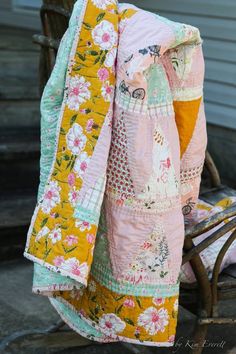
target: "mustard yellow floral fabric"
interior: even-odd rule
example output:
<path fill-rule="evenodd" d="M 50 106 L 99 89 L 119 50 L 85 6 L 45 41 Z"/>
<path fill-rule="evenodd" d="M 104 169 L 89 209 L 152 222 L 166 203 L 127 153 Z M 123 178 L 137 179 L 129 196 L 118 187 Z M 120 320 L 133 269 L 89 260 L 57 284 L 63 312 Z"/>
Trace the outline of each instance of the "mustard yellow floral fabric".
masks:
<path fill-rule="evenodd" d="M 116 56 L 118 37 L 118 20 L 116 3 L 110 0 L 105 12 L 102 6 L 96 6 L 96 2 L 88 1 L 85 11 L 79 39 L 73 60 L 69 63 L 68 74 L 65 90 L 64 103 L 58 134 L 58 144 L 52 170 L 42 198 L 39 202 L 34 214 L 28 236 L 28 240 L 25 255 L 29 258 L 65 275 L 69 275 L 81 283 L 86 284 L 93 257 L 93 250 L 96 236 L 98 219 L 91 223 L 86 220 L 78 219 L 74 216 L 76 205 L 80 197 L 80 192 L 84 175 L 88 167 L 104 123 L 109 124 L 110 117 L 108 113 L 113 101 L 115 79 L 114 62 Z"/>

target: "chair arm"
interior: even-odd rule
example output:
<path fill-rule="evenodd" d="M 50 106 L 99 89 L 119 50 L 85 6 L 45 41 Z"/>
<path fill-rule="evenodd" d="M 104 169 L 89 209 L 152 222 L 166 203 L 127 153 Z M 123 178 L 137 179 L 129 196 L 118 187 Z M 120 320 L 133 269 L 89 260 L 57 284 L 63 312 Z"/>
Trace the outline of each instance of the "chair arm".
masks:
<path fill-rule="evenodd" d="M 45 47 L 51 48 L 55 50 L 58 50 L 60 42 L 59 40 L 55 40 L 51 38 L 47 37 L 43 35 L 39 35 L 35 34 L 37 35 L 33 35 L 33 42 L 40 45 L 40 46 Z"/>
<path fill-rule="evenodd" d="M 219 173 L 215 164 L 209 152 L 207 151 L 206 150 L 205 166 L 208 171 L 210 175 L 211 183 L 213 188 L 219 187 L 221 185 L 221 181 Z"/>
<path fill-rule="evenodd" d="M 216 305 L 217 303 L 217 295 L 218 282 L 221 266 L 223 259 L 226 253 L 232 244 L 236 239 L 236 231 L 234 231 L 226 241 L 222 247 L 218 255 L 213 269 L 212 278 L 212 295 L 213 305 Z"/>
<path fill-rule="evenodd" d="M 230 231 L 236 229 L 236 218 L 235 218 L 230 221 L 217 230 L 211 235 L 210 235 L 196 246 L 193 246 L 183 257 L 182 261 L 182 265 L 183 265 L 193 258 L 193 257 L 197 255 L 216 241 Z M 188 239 L 192 239 L 192 235 L 186 235 L 185 239 L 185 243 L 188 243 Z"/>
<path fill-rule="evenodd" d="M 230 207 L 218 213 L 217 213 L 195 225 L 186 229 L 185 234 L 186 237 L 194 238 L 210 230 L 218 225 L 225 220 L 234 216 L 236 216 L 236 203 L 233 203 Z"/>

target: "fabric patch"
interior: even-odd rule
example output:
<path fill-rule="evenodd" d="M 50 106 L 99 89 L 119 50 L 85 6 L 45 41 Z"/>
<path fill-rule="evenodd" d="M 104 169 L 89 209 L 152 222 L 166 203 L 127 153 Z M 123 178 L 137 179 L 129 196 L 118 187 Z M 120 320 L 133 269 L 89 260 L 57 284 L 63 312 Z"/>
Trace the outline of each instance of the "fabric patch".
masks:
<path fill-rule="evenodd" d="M 169 144 L 160 126 L 156 125 L 154 129 L 153 137 L 152 162 L 153 160 L 152 169 L 149 179 L 142 191 L 138 196 L 138 198 L 147 199 L 154 198 L 159 198 L 163 199 L 177 196 L 179 193 L 179 187 L 178 174 L 176 174 L 173 163 Z"/>
<path fill-rule="evenodd" d="M 97 282 L 95 278 L 90 278 L 88 286 L 83 292 L 77 291 L 77 293 L 72 295 L 71 293 L 66 291 L 61 294 L 55 292 L 55 297 L 67 305 L 66 314 L 70 313 L 69 307 L 77 312 L 81 320 L 87 324 L 93 327 L 104 336 L 108 337 L 112 340 L 122 340 L 139 344 L 156 345 L 161 345 L 157 343 L 168 343 L 172 345 L 174 338 L 176 328 L 178 309 L 178 296 L 160 298 L 152 297 L 136 297 L 117 294 L 108 290 Z M 85 326 L 81 322 L 82 330 Z"/>
<path fill-rule="evenodd" d="M 127 152 L 127 140 L 125 123 L 124 118 L 124 112 L 118 110 L 115 113 L 113 124 L 111 145 L 107 171 L 107 183 L 108 189 L 114 190 L 118 200 L 122 200 L 129 198 L 135 197 L 134 188 L 130 173 L 128 157 Z"/>
<path fill-rule="evenodd" d="M 200 105 L 203 98 L 199 98 L 199 99 L 192 101 L 174 101 L 173 104 L 174 104 L 175 116 L 177 127 L 179 132 L 180 140 L 181 157 L 183 156 L 191 140 L 198 117 Z"/>

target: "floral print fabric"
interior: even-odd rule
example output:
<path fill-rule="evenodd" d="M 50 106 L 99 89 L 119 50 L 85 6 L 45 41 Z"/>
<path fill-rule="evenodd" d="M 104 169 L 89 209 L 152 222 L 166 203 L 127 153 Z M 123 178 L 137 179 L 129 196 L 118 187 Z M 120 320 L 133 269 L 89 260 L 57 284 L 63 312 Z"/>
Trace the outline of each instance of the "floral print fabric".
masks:
<path fill-rule="evenodd" d="M 117 27 L 119 18 L 113 12 L 116 8 L 116 3 L 112 1 L 105 1 L 95 2 L 89 1 L 84 8 L 84 21 L 80 30 L 86 34 L 85 38 L 81 36 L 75 46 L 76 61 L 70 64 L 67 77 L 63 107 L 61 113 L 61 119 L 57 137 L 58 141 L 57 149 L 50 175 L 42 197 L 39 201 L 34 214 L 28 236 L 28 240 L 25 255 L 29 258 L 33 258 L 42 264 L 55 271 L 65 275 L 70 275 L 81 283 L 86 284 L 93 257 L 93 251 L 97 227 L 96 223 L 92 224 L 83 219 L 74 216 L 75 209 L 81 199 L 80 191 L 94 150 L 97 144 L 102 128 L 111 105 L 114 89 L 115 78 L 112 68 L 114 64 L 110 58 L 110 50 L 116 51 L 118 38 Z M 107 69 L 104 64 L 105 60 L 112 64 Z M 108 5 L 110 10 L 102 13 L 101 9 L 107 9 Z M 105 171 L 100 171 L 102 179 Z M 59 257 L 65 261 L 58 262 Z M 89 43 L 90 50 L 86 50 Z M 91 12 L 94 17 L 90 17 Z"/>
<path fill-rule="evenodd" d="M 188 42 L 197 47 L 200 43 L 199 30 L 160 18 L 127 4 L 119 6 L 114 0 L 79 0 L 75 5 L 69 32 L 73 38 L 67 38 L 71 44 L 71 51 L 66 64 L 59 55 L 55 68 L 55 73 L 61 65 L 65 72 L 65 84 L 61 83 L 54 93 L 50 95 L 54 72 L 45 90 L 42 102 L 56 112 L 55 102 L 59 93 L 64 92 L 64 98 L 60 97 L 60 113 L 54 120 L 58 122 L 51 129 L 55 137 L 54 156 L 47 160 L 47 166 L 51 163 L 51 170 L 47 169 L 47 180 L 42 181 L 40 188 L 44 187 L 34 214 L 29 232 L 25 256 L 35 262 L 34 291 L 50 297 L 53 305 L 65 321 L 74 329 L 82 335 L 101 342 L 124 341 L 146 345 L 165 346 L 173 345 L 177 325 L 179 278 L 184 232 L 181 198 L 181 140 L 179 135 L 188 135 L 185 130 L 178 130 L 176 123 L 186 112 L 186 106 L 194 107 L 192 101 L 186 99 L 194 92 L 191 98 L 201 100 L 201 91 L 190 85 L 194 82 L 188 75 L 182 78 L 180 68 L 176 74 L 176 55 L 168 56 L 171 49 Z M 181 107 L 176 114 L 173 99 L 178 87 L 185 88 L 186 102 L 181 102 Z M 190 199 L 193 193 L 192 181 L 185 177 L 185 189 Z M 192 119 L 194 128 L 199 119 L 197 108 Z M 189 141 L 186 146 L 191 156 L 193 150 Z M 201 164 L 204 157 L 200 153 L 197 163 Z M 187 71 L 194 76 L 193 64 Z M 160 33 L 165 33 L 168 37 L 159 38 Z M 145 22 L 147 31 L 141 32 Z M 53 83 L 56 87 L 59 77 Z M 191 202 L 185 208 L 192 206 Z"/>

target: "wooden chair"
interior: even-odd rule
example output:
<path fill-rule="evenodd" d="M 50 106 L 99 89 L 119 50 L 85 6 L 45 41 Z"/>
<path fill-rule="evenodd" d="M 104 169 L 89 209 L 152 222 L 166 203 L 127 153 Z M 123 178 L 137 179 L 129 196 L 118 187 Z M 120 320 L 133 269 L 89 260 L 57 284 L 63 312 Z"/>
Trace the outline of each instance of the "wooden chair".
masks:
<path fill-rule="evenodd" d="M 202 345 L 206 337 L 209 324 L 236 324 L 236 318 L 219 316 L 219 301 L 232 299 L 236 299 L 236 264 L 227 268 L 220 275 L 220 268 L 225 254 L 236 238 L 236 203 L 230 207 L 208 218 L 197 225 L 186 230 L 185 235 L 183 258 L 182 265 L 189 261 L 196 278 L 196 283 L 181 283 L 180 290 L 180 304 L 191 312 L 197 316 L 193 338 L 193 342 L 196 346 L 191 353 L 198 354 L 202 353 Z M 231 196 L 236 196 L 236 191 L 222 184 L 220 178 L 218 171 L 209 153 L 207 151 L 205 163 L 205 172 L 207 171 L 211 184 L 207 187 L 203 187 L 200 196 L 201 199 L 213 205 L 224 198 Z M 201 252 L 227 233 L 227 232 L 232 231 L 231 235 L 222 247 L 215 262 L 212 275 L 210 280 L 200 256 Z M 214 232 L 206 239 L 196 246 L 194 245 L 193 240 L 197 237 L 212 229 L 224 221 L 229 218 L 233 218 L 229 222 L 225 223 L 221 228 Z"/>
<path fill-rule="evenodd" d="M 185 308 L 197 316 L 193 338 L 194 348 L 191 353 L 198 354 L 202 353 L 202 344 L 206 336 L 209 324 L 236 324 L 236 318 L 223 318 L 218 316 L 218 300 L 236 299 L 236 271 L 234 267 L 219 274 L 222 261 L 227 250 L 236 238 L 236 208 L 236 203 L 229 208 L 203 221 L 193 228 L 186 229 L 183 254 L 183 264 L 189 261 L 196 278 L 196 282 L 192 284 L 185 283 L 181 283 L 180 300 L 180 304 Z M 42 91 L 49 77 L 54 65 L 59 44 L 62 37 L 67 28 L 74 0 L 45 0 L 41 10 L 41 16 L 43 31 L 43 35 L 34 35 L 34 42 L 41 46 L 41 50 L 39 70 L 40 91 Z M 222 185 L 218 171 L 209 153 L 207 151 L 205 163 L 205 174 L 207 175 L 208 185 L 202 186 L 201 193 L 201 199 L 213 205 L 218 201 L 228 196 L 236 196 L 236 192 L 226 186 Z M 200 252 L 231 230 L 233 232 L 218 254 L 211 279 L 208 278 L 208 275 L 200 256 Z M 223 221 L 235 216 L 232 220 L 213 233 L 206 239 L 196 246 L 194 245 L 193 240 L 198 236 L 212 229 Z M 51 333 L 63 325 L 61 321 L 56 327 L 50 328 L 50 332 L 46 330 L 40 333 Z M 57 339 L 61 338 L 60 332 Z"/>

